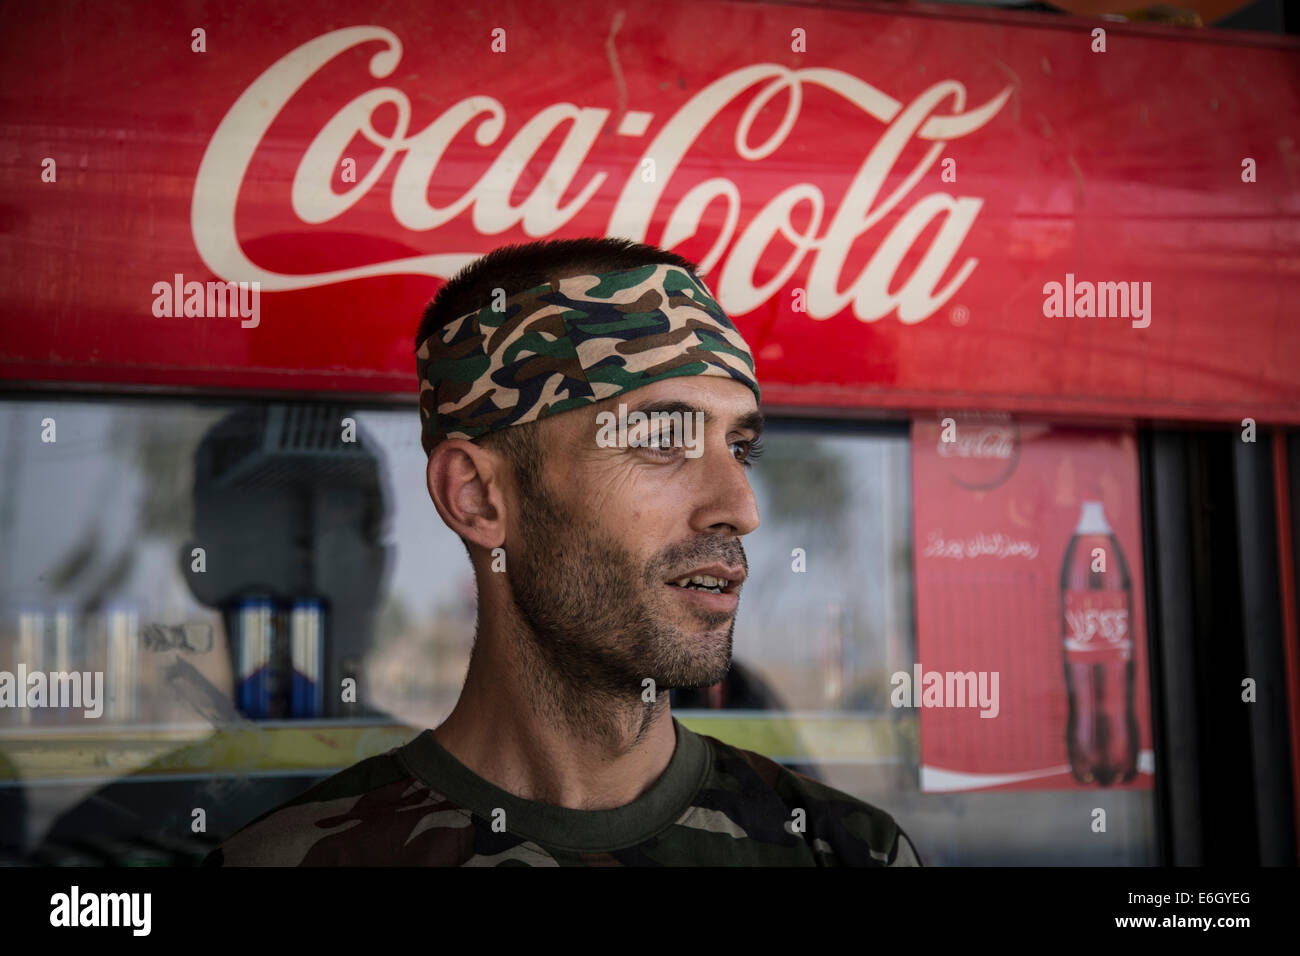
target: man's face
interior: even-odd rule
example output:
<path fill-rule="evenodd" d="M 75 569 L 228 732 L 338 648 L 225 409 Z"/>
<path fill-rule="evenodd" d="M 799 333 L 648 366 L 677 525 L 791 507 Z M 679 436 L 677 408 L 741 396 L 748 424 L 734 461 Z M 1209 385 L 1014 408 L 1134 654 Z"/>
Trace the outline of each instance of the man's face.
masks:
<path fill-rule="evenodd" d="M 654 680 L 657 691 L 707 686 L 723 679 L 729 667 L 736 610 L 747 564 L 740 538 L 758 527 L 759 518 L 744 463 L 762 426 L 752 392 L 740 383 L 716 377 L 688 376 L 652 384 L 587 408 L 559 414 L 538 424 L 546 464 L 539 478 L 541 494 L 520 503 L 517 540 L 507 540 L 510 587 L 519 610 L 537 638 L 538 649 L 554 670 L 585 690 L 621 696 L 641 693 L 645 677 Z M 675 410 L 703 421 L 702 428 L 685 436 L 664 434 L 650 447 L 609 446 L 608 414 L 617 416 L 620 403 L 631 411 Z M 674 583 L 698 575 L 726 580 L 715 593 Z"/>

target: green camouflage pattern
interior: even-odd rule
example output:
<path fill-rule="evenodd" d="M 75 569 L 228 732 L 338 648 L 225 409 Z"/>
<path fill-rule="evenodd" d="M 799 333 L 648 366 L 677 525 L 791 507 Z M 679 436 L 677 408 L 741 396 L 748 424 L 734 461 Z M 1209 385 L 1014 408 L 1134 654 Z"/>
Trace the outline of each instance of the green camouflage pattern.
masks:
<path fill-rule="evenodd" d="M 472 808 L 448 796 L 439 783 L 412 772 L 412 750 L 436 747 L 428 730 L 406 745 L 361 761 L 247 825 L 205 858 L 204 866 L 628 866 L 653 865 L 828 866 L 922 866 L 913 844 L 887 812 L 788 769 L 767 758 L 704 735 L 693 735 L 700 754 L 698 770 L 681 768 L 689 780 L 682 799 L 665 806 L 662 825 L 656 816 L 645 823 L 654 833 L 630 845 L 599 847 L 588 841 L 581 851 L 549 844 L 492 824 L 491 800 Z M 676 723 L 679 743 L 694 733 Z M 545 812 L 556 812 L 542 804 L 528 804 Z M 489 793 L 493 786 L 475 777 Z"/>
<path fill-rule="evenodd" d="M 500 312 L 489 305 L 456 319 L 424 340 L 416 352 L 422 443 L 427 454 L 443 437 L 473 439 L 493 431 L 598 402 L 668 378 L 689 375 L 727 376 L 749 387 L 760 399 L 753 358 L 746 343 L 702 281 L 690 272 L 669 264 L 654 264 L 616 272 L 568 277 L 509 296 Z"/>

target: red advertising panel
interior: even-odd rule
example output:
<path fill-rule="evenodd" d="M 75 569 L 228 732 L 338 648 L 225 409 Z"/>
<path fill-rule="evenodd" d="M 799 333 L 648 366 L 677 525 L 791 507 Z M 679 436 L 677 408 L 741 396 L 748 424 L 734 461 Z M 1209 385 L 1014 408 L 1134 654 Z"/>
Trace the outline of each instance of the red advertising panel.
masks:
<path fill-rule="evenodd" d="M 1132 431 L 1092 430 L 1016 423 L 1007 414 L 954 414 L 938 421 L 915 421 L 912 442 L 918 659 L 911 675 L 895 675 L 894 705 L 919 707 L 923 791 L 995 789 L 1151 788 L 1153 770 L 1135 436 Z"/>
<path fill-rule="evenodd" d="M 1298 139 L 1300 48 L 1294 41 L 1110 24 L 1099 49 L 1094 20 L 970 15 L 678 0 L 616 9 L 595 0 L 489 3 L 451 12 L 411 1 L 360 14 L 354 3 L 198 2 L 104 5 L 43 2 L 10 19 L 0 40 L 2 262 L 0 374 L 13 379 L 415 395 L 412 340 L 419 311 L 443 279 L 475 256 L 505 243 L 589 235 L 623 236 L 671 248 L 693 259 L 753 347 L 769 404 L 912 409 L 939 406 L 1300 423 L 1300 327 L 1286 311 L 1300 296 L 1300 146 Z"/>

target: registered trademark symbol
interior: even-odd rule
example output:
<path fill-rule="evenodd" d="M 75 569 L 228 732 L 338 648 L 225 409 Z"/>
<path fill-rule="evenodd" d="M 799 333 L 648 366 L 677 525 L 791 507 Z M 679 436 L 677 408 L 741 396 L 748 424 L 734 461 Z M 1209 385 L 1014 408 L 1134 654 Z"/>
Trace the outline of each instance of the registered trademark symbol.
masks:
<path fill-rule="evenodd" d="M 969 311 L 965 306 L 957 305 L 950 310 L 950 322 L 956 326 L 964 326 L 969 320 L 970 316 Z"/>

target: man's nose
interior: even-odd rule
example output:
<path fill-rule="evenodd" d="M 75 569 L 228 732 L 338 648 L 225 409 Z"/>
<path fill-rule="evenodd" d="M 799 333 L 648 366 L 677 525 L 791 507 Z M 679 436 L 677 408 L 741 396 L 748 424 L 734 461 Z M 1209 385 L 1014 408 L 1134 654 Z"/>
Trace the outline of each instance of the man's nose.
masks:
<path fill-rule="evenodd" d="M 760 518 L 756 502 L 745 467 L 739 462 L 726 442 L 708 443 L 701 459 L 701 504 L 696 513 L 697 530 L 714 530 L 723 525 L 738 536 L 749 534 L 759 526 Z"/>

